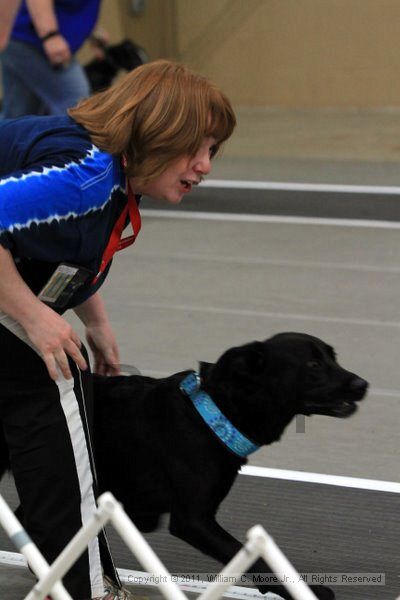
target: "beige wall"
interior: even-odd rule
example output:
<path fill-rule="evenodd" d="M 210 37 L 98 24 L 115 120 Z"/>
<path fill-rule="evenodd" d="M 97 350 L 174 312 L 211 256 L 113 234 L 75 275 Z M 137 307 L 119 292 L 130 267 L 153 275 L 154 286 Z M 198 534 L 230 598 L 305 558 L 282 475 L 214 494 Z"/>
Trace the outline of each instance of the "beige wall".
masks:
<path fill-rule="evenodd" d="M 102 7 L 99 22 L 99 26 L 106 29 L 114 43 L 128 37 L 145 48 L 151 59 L 155 59 L 161 57 L 176 58 L 174 17 L 176 13 L 175 0 L 145 0 L 145 10 L 140 14 L 133 14 L 130 8 L 131 0 L 102 0 Z M 195 5 L 189 0 L 190 6 Z"/>
<path fill-rule="evenodd" d="M 175 57 L 211 77 L 222 86 L 236 105 L 298 107 L 369 107 L 400 106 L 400 0 L 147 0 L 145 12 L 139 17 L 130 15 L 128 0 L 103 0 L 103 22 L 107 26 L 108 14 L 119 14 L 120 36 L 129 35 L 145 47 L 152 59 L 162 56 Z"/>

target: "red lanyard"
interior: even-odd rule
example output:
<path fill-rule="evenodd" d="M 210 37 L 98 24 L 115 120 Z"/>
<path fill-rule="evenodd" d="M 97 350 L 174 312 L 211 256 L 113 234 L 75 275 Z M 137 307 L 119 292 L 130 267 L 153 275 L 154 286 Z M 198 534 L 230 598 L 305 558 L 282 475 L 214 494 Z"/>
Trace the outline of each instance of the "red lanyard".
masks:
<path fill-rule="evenodd" d="M 128 199 L 127 203 L 115 224 L 106 248 L 105 248 L 100 266 L 99 271 L 93 280 L 92 284 L 96 283 L 98 279 L 104 271 L 116 252 L 125 248 L 132 244 L 139 233 L 141 226 L 141 219 L 136 199 L 132 191 L 128 180 L 127 184 L 128 192 Z M 122 233 L 125 226 L 128 214 L 132 228 L 134 234 L 121 239 Z"/>

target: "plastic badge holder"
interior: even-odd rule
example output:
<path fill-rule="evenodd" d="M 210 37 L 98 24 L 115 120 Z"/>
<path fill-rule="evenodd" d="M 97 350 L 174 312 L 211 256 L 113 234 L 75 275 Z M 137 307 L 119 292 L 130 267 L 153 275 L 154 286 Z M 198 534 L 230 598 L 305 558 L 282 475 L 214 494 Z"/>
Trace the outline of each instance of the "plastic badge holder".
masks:
<path fill-rule="evenodd" d="M 54 272 L 39 294 L 39 299 L 51 307 L 58 308 L 63 308 L 74 294 L 93 274 L 90 270 L 79 266 L 68 263 L 61 263 Z"/>

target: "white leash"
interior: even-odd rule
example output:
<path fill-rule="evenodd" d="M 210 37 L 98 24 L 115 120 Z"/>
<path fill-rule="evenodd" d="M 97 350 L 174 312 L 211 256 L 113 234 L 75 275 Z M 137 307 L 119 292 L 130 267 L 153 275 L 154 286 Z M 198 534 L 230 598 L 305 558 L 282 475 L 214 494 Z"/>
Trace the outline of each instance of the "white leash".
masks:
<path fill-rule="evenodd" d="M 5 313 L 0 310 L 0 324 L 2 325 L 24 342 L 29 346 L 37 353 L 40 354 L 29 338 L 24 328 L 16 321 L 11 317 Z"/>

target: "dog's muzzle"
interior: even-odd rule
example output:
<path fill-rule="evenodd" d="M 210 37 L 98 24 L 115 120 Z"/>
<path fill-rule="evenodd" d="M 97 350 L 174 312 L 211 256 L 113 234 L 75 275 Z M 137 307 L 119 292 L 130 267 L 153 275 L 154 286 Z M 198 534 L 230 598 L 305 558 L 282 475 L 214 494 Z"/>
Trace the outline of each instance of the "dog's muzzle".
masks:
<path fill-rule="evenodd" d="M 365 397 L 368 387 L 368 382 L 361 378 L 356 376 L 347 382 L 346 386 L 343 386 L 336 390 L 328 399 L 312 398 L 305 399 L 304 404 L 305 407 L 304 414 L 308 415 L 317 414 L 342 418 L 347 417 L 355 413 L 358 407 L 356 403 Z"/>

